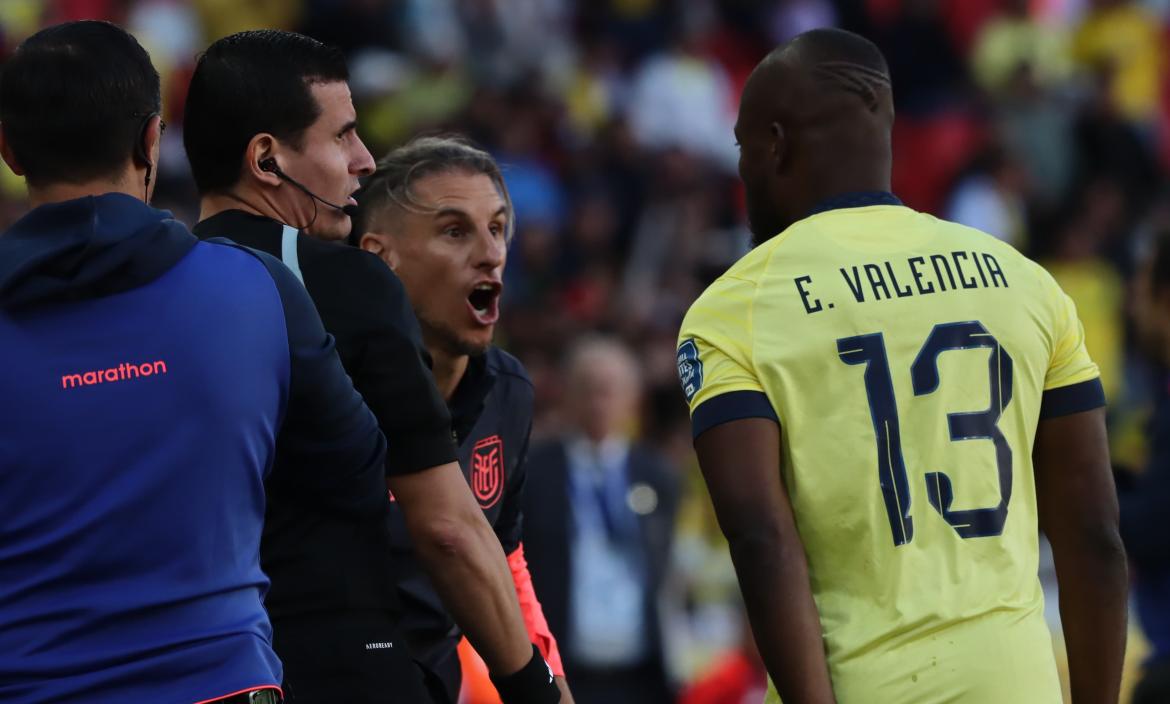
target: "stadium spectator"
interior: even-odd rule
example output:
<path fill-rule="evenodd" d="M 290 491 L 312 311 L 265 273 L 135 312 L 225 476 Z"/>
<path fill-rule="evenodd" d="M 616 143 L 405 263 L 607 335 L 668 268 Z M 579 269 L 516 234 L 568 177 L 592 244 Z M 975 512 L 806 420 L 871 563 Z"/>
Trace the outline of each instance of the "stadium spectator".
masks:
<path fill-rule="evenodd" d="M 1004 0 L 1000 13 L 988 20 L 979 33 L 971 57 L 972 72 L 980 87 L 992 95 L 998 95 L 1008 88 L 1019 71 L 1024 68 L 1033 76 L 1037 85 L 1044 89 L 1052 89 L 1068 78 L 1072 69 L 1068 38 L 1061 28 L 1041 21 L 1030 14 L 1030 0 Z"/>
<path fill-rule="evenodd" d="M 125 31 L 104 22 L 83 21 L 51 27 L 26 40 L 4 66 L 0 82 L 0 152 L 10 168 L 25 177 L 33 210 L 0 237 L 0 327 L 6 365 L 21 369 L 0 379 L 0 447 L 0 513 L 0 698 L 7 702 L 82 701 L 113 704 L 133 701 L 279 703 L 282 665 L 273 651 L 271 624 L 261 604 L 269 583 L 257 560 L 265 505 L 264 478 L 299 487 L 341 517 L 379 516 L 386 502 L 382 469 L 386 442 L 345 374 L 304 288 L 273 258 L 227 244 L 201 243 L 168 213 L 148 207 L 162 130 L 159 78 L 143 48 Z M 283 460 L 270 475 L 274 450 Z"/>
<path fill-rule="evenodd" d="M 672 701 L 662 639 L 659 603 L 668 567 L 678 490 L 675 472 L 657 452 L 628 439 L 640 397 L 641 380 L 637 362 L 626 348 L 612 339 L 587 339 L 574 348 L 566 367 L 566 414 L 560 435 L 532 449 L 529 459 L 529 483 L 525 492 L 524 544 L 537 593 L 541 595 L 549 625 L 560 642 L 565 671 L 580 704 L 658 704 Z"/>
<path fill-rule="evenodd" d="M 1112 78 L 1109 84 L 1111 100 L 1126 119 L 1143 126 L 1150 126 L 1157 109 L 1161 87 L 1159 75 L 1166 63 L 1164 31 L 1160 29 L 1156 16 L 1135 0 L 1089 0 L 1090 9 L 1073 37 L 1072 49 L 1074 58 L 1084 67 L 1109 74 Z"/>
<path fill-rule="evenodd" d="M 1170 367 L 1170 239 L 1163 235 L 1142 272 L 1138 284 L 1139 290 L 1135 316 L 1140 339 L 1154 364 L 1155 409 L 1149 425 L 1149 435 L 1153 441 L 1148 461 L 1143 473 L 1121 492 L 1121 529 L 1135 574 L 1137 616 L 1151 645 L 1151 651 L 1145 664 L 1143 676 L 1134 693 L 1132 704 L 1153 704 L 1170 701 L 1170 565 L 1167 560 L 1170 549 L 1170 533 L 1165 528 L 1162 513 L 1170 499 L 1170 375 L 1167 371 Z"/>
<path fill-rule="evenodd" d="M 217 41 L 203 54 L 195 70 L 185 112 L 187 151 L 202 198 L 201 221 L 194 230 L 201 238 L 224 237 L 282 258 L 307 286 L 359 392 L 367 400 L 389 442 L 385 472 L 418 552 L 445 603 L 485 658 L 506 702 L 556 702 L 561 696 L 543 659 L 528 639 L 506 560 L 457 463 L 449 413 L 428 372 L 418 326 L 401 283 L 375 256 L 335 242 L 349 236 L 351 195 L 358 187 L 357 176 L 372 173 L 374 162 L 357 134 L 345 60 L 338 51 L 300 34 L 271 30 L 242 32 Z M 395 633 L 400 611 L 395 596 L 392 558 L 385 514 L 361 523 L 341 520 L 319 509 L 314 495 L 277 483 L 270 485 L 270 502 L 260 560 L 274 582 L 266 604 L 276 628 L 276 649 L 286 666 L 290 694 L 299 702 L 375 701 L 389 691 L 409 701 L 426 701 L 420 675 Z"/>

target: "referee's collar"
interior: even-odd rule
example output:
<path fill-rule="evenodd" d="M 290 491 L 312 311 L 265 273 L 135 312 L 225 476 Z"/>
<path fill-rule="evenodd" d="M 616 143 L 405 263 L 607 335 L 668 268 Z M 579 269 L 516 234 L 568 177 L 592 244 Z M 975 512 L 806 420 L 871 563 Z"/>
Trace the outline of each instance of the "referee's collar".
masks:
<path fill-rule="evenodd" d="M 902 205 L 900 199 L 891 192 L 883 191 L 861 191 L 859 192 L 849 192 L 830 197 L 822 201 L 809 212 L 807 216 L 838 209 L 863 207 L 881 205 L 888 205 L 897 206 Z"/>

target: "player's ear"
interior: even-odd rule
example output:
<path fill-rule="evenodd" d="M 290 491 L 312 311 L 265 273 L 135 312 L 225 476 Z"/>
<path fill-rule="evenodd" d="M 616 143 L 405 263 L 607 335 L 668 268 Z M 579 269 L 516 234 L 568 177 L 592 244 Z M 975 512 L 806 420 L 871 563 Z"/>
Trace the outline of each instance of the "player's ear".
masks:
<path fill-rule="evenodd" d="M 362 249 L 376 255 L 381 259 L 393 270 L 397 269 L 399 262 L 399 258 L 397 252 L 390 244 L 386 236 L 370 232 L 363 234 L 360 240 L 359 245 Z"/>
<path fill-rule="evenodd" d="M 0 157 L 16 176 L 24 176 L 24 171 L 18 162 L 4 131 L 2 123 L 0 126 Z"/>
<path fill-rule="evenodd" d="M 279 150 L 279 144 L 270 133 L 260 133 L 253 136 L 246 145 L 242 169 L 244 174 L 253 179 L 272 187 L 277 187 L 281 185 L 281 178 L 272 170 L 266 169 L 261 165 L 267 162 L 279 166 L 279 161 L 274 157 Z"/>
<path fill-rule="evenodd" d="M 773 164 L 774 171 L 779 174 L 783 167 L 787 150 L 786 136 L 783 126 L 778 122 L 773 121 L 769 126 L 770 139 L 771 143 L 770 154 Z"/>

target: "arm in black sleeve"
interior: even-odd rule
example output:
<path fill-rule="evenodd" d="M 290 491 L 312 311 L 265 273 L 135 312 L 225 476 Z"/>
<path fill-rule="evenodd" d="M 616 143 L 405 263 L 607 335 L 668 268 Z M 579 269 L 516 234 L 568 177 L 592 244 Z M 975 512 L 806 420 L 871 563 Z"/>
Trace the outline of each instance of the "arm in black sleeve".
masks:
<path fill-rule="evenodd" d="M 417 472 L 457 460 L 457 449 L 451 433 L 451 421 L 448 409 L 436 387 L 422 343 L 417 322 L 402 284 L 383 262 L 363 251 L 362 277 L 370 279 L 367 287 L 372 329 L 364 331 L 362 353 L 350 370 L 355 385 L 373 412 L 387 440 L 386 475 Z"/>
<path fill-rule="evenodd" d="M 265 253 L 252 252 L 260 258 L 273 278 L 284 308 L 290 355 L 290 386 L 285 415 L 277 439 L 276 455 L 280 458 L 279 471 L 286 474 L 280 480 L 313 491 L 322 503 L 336 510 L 372 514 L 385 510 L 387 499 L 383 469 L 386 444 L 373 416 L 355 390 L 336 353 L 332 336 L 326 333 L 315 306 L 303 286 L 283 264 Z"/>

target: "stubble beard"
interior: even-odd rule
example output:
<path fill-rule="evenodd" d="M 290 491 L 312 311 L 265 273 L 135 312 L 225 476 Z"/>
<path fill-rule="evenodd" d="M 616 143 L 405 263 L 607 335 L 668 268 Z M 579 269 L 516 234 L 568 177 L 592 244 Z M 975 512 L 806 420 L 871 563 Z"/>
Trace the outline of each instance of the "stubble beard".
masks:
<path fill-rule="evenodd" d="M 473 357 L 483 355 L 491 347 L 491 342 L 483 343 L 472 342 L 462 338 L 456 331 L 446 324 L 430 319 L 420 311 L 416 310 L 416 315 L 419 320 L 425 338 L 431 340 L 445 353 L 454 357 L 465 356 Z"/>

